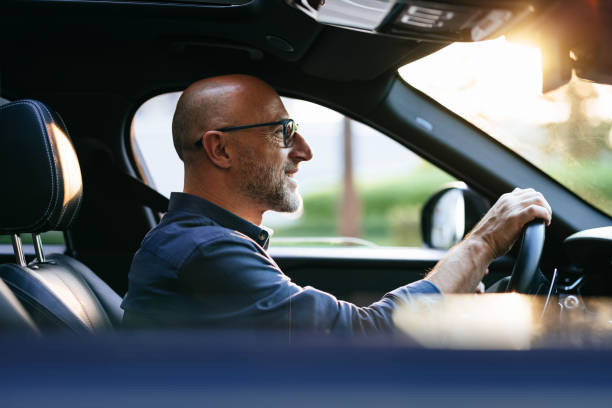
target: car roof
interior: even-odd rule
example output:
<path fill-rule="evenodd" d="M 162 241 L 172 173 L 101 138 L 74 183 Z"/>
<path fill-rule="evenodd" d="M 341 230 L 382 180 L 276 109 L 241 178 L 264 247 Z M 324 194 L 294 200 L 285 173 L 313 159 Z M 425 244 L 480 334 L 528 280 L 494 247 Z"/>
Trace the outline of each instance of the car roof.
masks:
<path fill-rule="evenodd" d="M 330 82 L 345 84 L 350 82 L 369 83 L 391 78 L 398 67 L 435 51 L 449 43 L 442 41 L 431 41 L 426 37 L 389 35 L 320 24 L 308 15 L 289 5 L 292 1 L 272 0 L 234 1 L 214 1 L 196 1 L 36 0 L 7 0 L 2 5 L 2 49 L 5 56 L 2 66 L 4 96 L 11 98 L 20 97 L 30 89 L 86 91 L 110 89 L 134 95 L 167 89 L 180 89 L 193 80 L 206 76 L 233 71 L 257 75 L 287 92 L 302 92 L 298 84 L 307 83 L 308 93 L 325 96 L 324 90 Z M 553 22 L 556 2 L 534 1 L 532 14 L 521 27 L 542 31 Z M 464 1 L 455 3 L 482 4 L 492 8 L 492 2 Z M 522 2 L 495 1 L 500 4 Z"/>
<path fill-rule="evenodd" d="M 292 78 L 293 82 L 310 79 L 316 81 L 371 81 L 407 62 L 440 48 L 442 44 L 373 35 L 356 31 L 320 25 L 304 14 L 280 1 L 253 1 L 246 5 L 233 7 L 206 7 L 200 4 L 158 2 L 76 1 L 18 1 L 3 5 L 2 29 L 6 34 L 2 43 L 3 53 L 9 57 L 1 67 L 7 84 L 13 72 L 30 72 L 28 85 L 11 80 L 4 93 L 17 95 L 27 88 L 70 90 L 115 89 L 120 92 L 136 92 L 160 86 L 180 87 L 192 80 L 214 74 L 227 73 L 229 69 L 261 76 L 271 82 L 282 84 L 284 78 Z"/>

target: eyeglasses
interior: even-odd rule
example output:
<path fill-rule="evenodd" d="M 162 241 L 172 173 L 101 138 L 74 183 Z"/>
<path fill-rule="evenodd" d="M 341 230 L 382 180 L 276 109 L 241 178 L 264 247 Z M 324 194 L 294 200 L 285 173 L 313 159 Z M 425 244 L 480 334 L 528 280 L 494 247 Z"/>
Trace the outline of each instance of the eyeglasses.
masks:
<path fill-rule="evenodd" d="M 292 119 L 285 119 L 285 120 L 270 122 L 255 124 L 238 126 L 226 127 L 215 130 L 217 131 L 226 132 L 251 128 L 278 125 L 282 125 L 283 133 L 283 144 L 285 148 L 291 148 L 294 144 L 295 138 L 295 134 L 298 128 L 298 124 Z M 202 145 L 202 141 L 200 138 L 195 144 L 196 146 L 201 147 Z"/>

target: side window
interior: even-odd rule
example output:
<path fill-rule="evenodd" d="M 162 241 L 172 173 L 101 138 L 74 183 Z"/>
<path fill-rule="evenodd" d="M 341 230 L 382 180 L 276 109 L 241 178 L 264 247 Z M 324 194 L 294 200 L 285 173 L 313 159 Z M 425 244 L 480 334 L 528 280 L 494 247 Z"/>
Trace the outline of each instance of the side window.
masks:
<path fill-rule="evenodd" d="M 303 212 L 296 214 L 266 213 L 262 223 L 275 231 L 270 245 L 348 245 L 371 244 L 389 246 L 421 246 L 420 211 L 426 200 L 444 184 L 455 180 L 450 176 L 427 162 L 387 136 L 361 123 L 351 120 L 332 110 L 309 102 L 283 97 L 286 109 L 299 125 L 299 131 L 309 144 L 314 154 L 312 161 L 301 163 L 296 177 L 304 202 Z M 180 92 L 158 95 L 144 103 L 135 114 L 133 125 L 132 144 L 143 178 L 163 194 L 169 196 L 171 191 L 181 191 L 183 178 L 182 164 L 174 151 L 171 134 L 171 121 Z"/>

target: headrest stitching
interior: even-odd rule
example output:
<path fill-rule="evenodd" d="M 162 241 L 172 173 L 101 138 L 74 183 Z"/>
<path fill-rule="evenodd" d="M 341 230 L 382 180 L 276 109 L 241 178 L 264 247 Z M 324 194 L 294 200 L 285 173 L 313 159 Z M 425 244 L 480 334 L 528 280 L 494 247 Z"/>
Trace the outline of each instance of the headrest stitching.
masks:
<path fill-rule="evenodd" d="M 81 200 L 83 195 L 79 193 L 76 204 L 72 204 L 76 209 L 72 211 L 71 217 L 70 218 L 66 225 L 70 225 L 76 216 L 80 207 Z M 60 224 L 66 213 L 69 211 L 68 208 L 70 204 L 66 206 L 66 208 L 62 207 L 62 211 L 58 220 L 58 224 Z M 50 118 L 55 121 L 51 112 L 47 109 L 46 105 L 42 104 L 42 108 L 46 111 Z M 63 178 L 64 174 L 64 170 L 65 169 L 61 168 L 62 176 L 59 181 L 61 181 L 63 186 L 64 180 Z M 62 130 L 66 133 L 66 137 L 70 138 L 67 129 L 63 128 Z M 58 125 L 62 125 L 61 124 L 58 120 Z M 54 159 L 55 161 L 55 154 Z M 57 161 L 56 164 L 57 167 Z"/>

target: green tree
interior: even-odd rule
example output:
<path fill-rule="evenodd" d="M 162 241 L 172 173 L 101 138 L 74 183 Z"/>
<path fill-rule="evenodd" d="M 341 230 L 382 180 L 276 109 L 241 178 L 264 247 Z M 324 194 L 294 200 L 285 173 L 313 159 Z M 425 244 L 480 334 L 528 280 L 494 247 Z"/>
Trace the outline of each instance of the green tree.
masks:
<path fill-rule="evenodd" d="M 574 161 L 575 160 L 595 159 L 603 152 L 610 152 L 607 139 L 612 127 L 612 121 L 596 121 L 589 117 L 587 110 L 588 102 L 599 95 L 591 82 L 573 79 L 565 87 L 564 97 L 569 104 L 570 110 L 568 118 L 565 122 L 545 124 L 549 137 L 545 152 L 550 156 L 556 156 L 561 159 Z"/>

